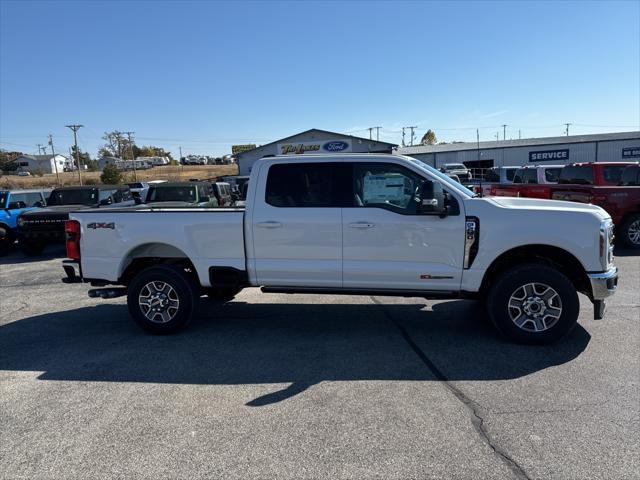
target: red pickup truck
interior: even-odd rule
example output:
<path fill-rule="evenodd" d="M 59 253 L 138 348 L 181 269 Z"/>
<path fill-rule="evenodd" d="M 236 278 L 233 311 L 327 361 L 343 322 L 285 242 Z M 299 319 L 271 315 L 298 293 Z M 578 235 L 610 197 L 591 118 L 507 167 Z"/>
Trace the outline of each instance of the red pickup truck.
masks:
<path fill-rule="evenodd" d="M 551 198 L 551 187 L 555 185 L 558 181 L 560 173 L 563 169 L 563 165 L 546 165 L 542 166 L 528 166 L 522 167 L 516 171 L 513 179 L 513 183 L 507 184 L 495 184 L 490 187 L 489 192 L 489 196 L 509 196 L 547 199 Z"/>
<path fill-rule="evenodd" d="M 559 183 L 550 189 L 552 199 L 589 203 L 600 206 L 610 214 L 617 230 L 617 237 L 628 247 L 640 249 L 640 163 L 628 162 L 597 162 L 572 164 L 565 167 L 560 174 Z"/>

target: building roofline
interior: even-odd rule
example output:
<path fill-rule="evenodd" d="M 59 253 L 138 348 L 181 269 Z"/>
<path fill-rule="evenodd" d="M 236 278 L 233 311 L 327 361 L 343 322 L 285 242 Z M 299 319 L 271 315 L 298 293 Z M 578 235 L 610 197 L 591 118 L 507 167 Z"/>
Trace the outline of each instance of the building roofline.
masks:
<path fill-rule="evenodd" d="M 303 135 L 315 131 L 343 137 L 349 137 L 358 140 L 363 140 L 377 143 L 387 145 L 392 147 L 396 147 L 399 145 L 391 143 L 378 140 L 374 140 L 342 133 L 335 132 L 316 128 L 312 128 L 305 131 L 301 132 L 261 145 L 257 146 L 253 149 L 238 153 L 234 155 L 236 158 L 240 158 L 241 156 L 253 151 L 276 144 L 284 142 L 300 135 Z"/>
<path fill-rule="evenodd" d="M 533 147 L 541 147 L 546 145 L 563 144 L 584 143 L 640 139 L 640 131 L 633 131 L 629 132 L 620 132 L 597 134 L 531 138 L 527 139 L 505 140 L 499 141 L 467 142 L 454 143 L 437 145 L 422 145 L 410 147 L 402 147 L 397 150 L 405 155 L 420 154 L 427 154 L 464 151 L 480 149 L 480 150 L 510 148 Z"/>

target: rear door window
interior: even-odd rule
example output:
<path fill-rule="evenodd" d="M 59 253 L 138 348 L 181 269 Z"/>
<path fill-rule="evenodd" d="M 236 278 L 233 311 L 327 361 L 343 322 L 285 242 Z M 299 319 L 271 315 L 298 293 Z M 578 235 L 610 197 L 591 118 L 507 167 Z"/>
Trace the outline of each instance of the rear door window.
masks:
<path fill-rule="evenodd" d="M 593 185 L 593 168 L 589 165 L 573 165 L 571 166 L 567 166 L 563 168 L 559 177 L 559 183 L 566 184 L 574 184 Z"/>
<path fill-rule="evenodd" d="M 333 207 L 339 207 L 344 206 L 350 192 L 348 170 L 348 165 L 339 163 L 291 163 L 287 164 L 273 165 L 269 168 L 266 186 L 265 202 L 276 207 L 304 207 L 308 208 Z"/>
<path fill-rule="evenodd" d="M 608 185 L 616 185 L 620 183 L 623 173 L 627 165 L 614 165 L 616 166 L 610 165 L 612 166 L 607 166 L 603 167 L 603 178 L 604 182 Z"/>
<path fill-rule="evenodd" d="M 512 181 L 514 180 L 514 177 L 517 170 L 515 169 L 506 169 L 506 176 L 507 180 Z"/>
<path fill-rule="evenodd" d="M 544 170 L 545 174 L 545 181 L 553 183 L 557 183 L 561 172 L 562 168 L 547 168 Z"/>

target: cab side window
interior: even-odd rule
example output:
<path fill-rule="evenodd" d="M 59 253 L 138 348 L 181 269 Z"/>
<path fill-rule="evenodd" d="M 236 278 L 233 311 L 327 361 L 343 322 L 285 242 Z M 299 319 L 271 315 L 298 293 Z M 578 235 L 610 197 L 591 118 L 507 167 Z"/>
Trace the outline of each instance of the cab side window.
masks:
<path fill-rule="evenodd" d="M 424 179 L 417 174 L 399 165 L 379 163 L 353 163 L 353 181 L 354 201 L 355 207 L 374 207 L 386 209 L 401 214 L 416 214 L 420 199 L 421 192 Z"/>
<path fill-rule="evenodd" d="M 339 207 L 346 206 L 346 201 L 350 193 L 348 169 L 347 164 L 335 163 L 291 163 L 272 165 L 269 169 L 266 186 L 265 202 L 276 207 L 304 207 L 308 208 L 333 207 Z"/>
<path fill-rule="evenodd" d="M 30 193 L 13 193 L 10 198 L 11 202 L 23 202 L 26 207 L 36 207 L 43 206 L 45 202 L 41 194 L 37 192 L 32 192 Z"/>

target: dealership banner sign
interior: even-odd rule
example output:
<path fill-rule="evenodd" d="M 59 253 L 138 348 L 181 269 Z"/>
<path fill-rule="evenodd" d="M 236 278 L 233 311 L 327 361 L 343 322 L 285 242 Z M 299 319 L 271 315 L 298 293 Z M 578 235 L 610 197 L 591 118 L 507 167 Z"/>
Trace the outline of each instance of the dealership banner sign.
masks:
<path fill-rule="evenodd" d="M 559 150 L 553 150 L 543 151 L 529 152 L 529 162 L 546 161 L 565 161 L 569 160 L 569 149 L 561 149 Z"/>
<path fill-rule="evenodd" d="M 256 144 L 245 144 L 241 145 L 232 145 L 232 153 L 233 155 L 247 151 L 252 150 L 256 148 Z"/>
<path fill-rule="evenodd" d="M 640 146 L 636 147 L 623 148 L 622 151 L 622 159 L 640 158 Z"/>
<path fill-rule="evenodd" d="M 293 154 L 316 153 L 336 153 L 351 152 L 351 140 L 325 140 L 323 141 L 301 142 L 281 143 L 277 145 L 278 154 L 284 155 Z"/>

